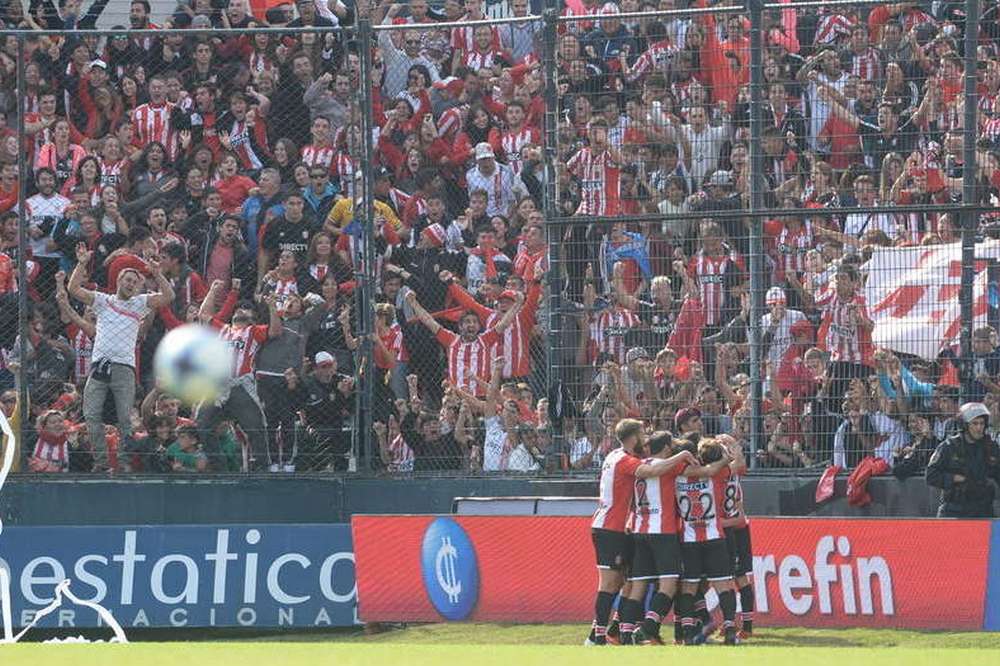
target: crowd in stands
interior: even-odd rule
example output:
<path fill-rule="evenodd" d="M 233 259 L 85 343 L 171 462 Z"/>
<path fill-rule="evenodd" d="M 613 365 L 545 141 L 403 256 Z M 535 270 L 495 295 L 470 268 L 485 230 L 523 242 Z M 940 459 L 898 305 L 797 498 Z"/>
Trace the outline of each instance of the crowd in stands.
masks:
<path fill-rule="evenodd" d="M 157 389 L 151 357 L 164 332 L 187 321 L 262 325 L 254 372 L 266 422 L 271 471 L 346 470 L 351 464 L 356 392 L 363 377 L 373 384 L 373 466 L 386 471 L 566 471 L 599 468 L 620 418 L 637 417 L 680 435 L 728 433 L 749 442 L 749 220 L 731 213 L 748 207 L 750 41 L 747 15 L 735 2 L 731 13 L 621 18 L 622 13 L 708 7 L 706 0 L 567 0 L 554 45 L 544 45 L 541 20 L 490 24 L 484 0 L 375 2 L 369 16 L 377 29 L 371 44 L 361 44 L 354 29 L 359 8 L 349 0 L 181 0 L 172 16 L 152 17 L 147 0 L 130 2 L 127 22 L 108 38 L 91 35 L 108 2 L 0 0 L 0 27 L 25 31 L 0 43 L 0 378 L 4 413 L 18 410 L 15 378 L 30 387 L 19 464 L 32 472 L 89 471 L 95 463 L 81 400 L 93 343 L 94 313 L 66 292 L 78 257 L 86 257 L 89 288 L 112 292 L 122 271 L 159 266 L 173 286 L 174 300 L 144 320 L 136 357 L 138 394 L 125 429 L 110 400 L 104 417 L 112 470 L 137 472 L 238 471 L 244 467 L 247 433 L 226 419 L 206 433 L 186 407 Z M 761 467 L 855 466 L 865 456 L 882 458 L 902 476 L 920 473 L 935 445 L 952 431 L 962 391 L 974 390 L 999 416 L 1000 354 L 992 328 L 975 330 L 975 375 L 956 375 L 957 358 L 915 359 L 872 346 L 873 320 L 864 300 L 865 262 L 876 246 L 936 245 L 957 240 L 958 218 L 945 210 L 901 214 L 893 206 L 960 202 L 964 168 L 974 169 L 978 200 L 996 206 L 1000 172 L 1000 3 L 987 2 L 979 26 L 977 128 L 964 132 L 962 2 L 905 2 L 830 9 L 788 7 L 766 15 L 763 101 L 764 205 L 786 212 L 765 222 L 765 445 L 756 452 Z M 553 48 L 557 71 L 556 160 L 545 169 L 543 53 Z M 363 360 L 357 301 L 359 274 L 375 283 L 372 364 Z M 374 225 L 359 220 L 365 140 L 374 143 Z M 17 336 L 17 289 L 29 293 L 27 357 Z M 210 33 L 187 28 L 311 27 L 316 32 Z M 556 178 L 558 220 L 543 216 L 546 177 Z M 538 11 L 526 0 L 508 0 L 501 13 L 520 18 Z M 361 81 L 359 52 L 372 48 L 372 81 Z M 29 254 L 18 256 L 18 220 L 28 227 Z M 964 165 L 964 140 L 975 135 L 976 164 Z M 24 90 L 15 90 L 17 61 L 23 57 Z M 27 183 L 18 183 L 18 157 L 27 160 Z M 372 138 L 362 134 L 362 113 L 372 118 Z M 370 84 L 373 104 L 365 109 L 360 91 Z M 26 262 L 27 284 L 17 284 L 19 263 Z M 437 28 L 442 21 L 468 21 L 463 27 Z M 130 29 L 172 28 L 160 36 Z"/>

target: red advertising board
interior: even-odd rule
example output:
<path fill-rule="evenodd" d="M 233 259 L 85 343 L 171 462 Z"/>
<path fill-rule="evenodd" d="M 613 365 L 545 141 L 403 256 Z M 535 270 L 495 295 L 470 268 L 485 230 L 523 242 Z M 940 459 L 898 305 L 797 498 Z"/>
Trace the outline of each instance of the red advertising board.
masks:
<path fill-rule="evenodd" d="M 983 622 L 991 523 L 987 521 L 885 520 L 760 518 L 752 520 L 757 618 L 760 625 L 835 627 L 864 626 L 980 630 Z M 588 517 L 495 517 L 355 516 L 352 526 L 357 572 L 359 615 L 363 621 L 440 621 L 444 619 L 532 622 L 588 622 L 591 618 L 596 577 Z"/>

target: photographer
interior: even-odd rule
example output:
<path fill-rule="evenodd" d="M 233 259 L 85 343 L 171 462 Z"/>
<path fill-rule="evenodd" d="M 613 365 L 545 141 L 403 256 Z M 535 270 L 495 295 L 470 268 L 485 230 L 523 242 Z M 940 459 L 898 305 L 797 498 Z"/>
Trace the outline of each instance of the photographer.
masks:
<path fill-rule="evenodd" d="M 937 513 L 938 517 L 989 518 L 994 516 L 993 503 L 996 493 L 996 483 L 1000 482 L 1000 446 L 987 435 L 990 415 L 988 408 L 982 403 L 965 403 L 959 410 L 963 431 L 950 437 L 935 449 L 927 468 L 926 479 L 928 485 L 942 490 L 941 502 Z"/>

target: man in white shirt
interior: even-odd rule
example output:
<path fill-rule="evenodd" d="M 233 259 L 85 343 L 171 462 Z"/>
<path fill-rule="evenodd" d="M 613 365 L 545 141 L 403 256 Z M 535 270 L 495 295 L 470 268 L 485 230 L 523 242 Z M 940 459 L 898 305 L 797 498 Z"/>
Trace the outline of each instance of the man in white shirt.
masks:
<path fill-rule="evenodd" d="M 29 246 L 32 252 L 32 256 L 40 265 L 41 273 L 36 283 L 43 293 L 50 293 L 52 277 L 59 268 L 60 253 L 56 248 L 52 233 L 56 225 L 63 217 L 71 201 L 57 192 L 56 187 L 57 182 L 55 173 L 52 169 L 45 167 L 38 170 L 35 175 L 35 182 L 39 192 L 25 200 L 25 210 L 27 217 Z"/>
<path fill-rule="evenodd" d="M 851 213 L 846 216 L 844 224 L 844 234 L 860 239 L 865 232 L 874 229 L 882 231 L 891 239 L 895 239 L 897 235 L 897 225 L 892 215 L 881 213 L 869 212 L 865 213 Z M 873 207 L 877 206 L 875 183 L 871 176 L 863 175 L 856 178 L 853 183 L 854 194 L 859 207 Z"/>
<path fill-rule="evenodd" d="M 791 344 L 791 326 L 797 322 L 807 319 L 801 311 L 786 309 L 787 301 L 785 291 L 780 287 L 770 287 L 766 295 L 766 304 L 771 310 L 761 318 L 761 322 L 764 332 L 764 345 L 768 349 L 767 358 L 773 373 L 776 373 L 784 356 Z"/>
<path fill-rule="evenodd" d="M 681 126 L 680 130 L 684 152 L 688 157 L 690 175 L 696 187 L 700 187 L 706 176 L 717 169 L 720 152 L 722 147 L 729 138 L 730 130 L 727 115 L 725 124 L 717 127 L 710 126 L 708 122 L 709 116 L 705 106 L 693 106 L 688 112 L 688 118 L 689 124 Z"/>
<path fill-rule="evenodd" d="M 493 148 L 489 143 L 481 142 L 475 148 L 476 166 L 467 171 L 466 178 L 468 191 L 484 190 L 487 194 L 487 215 L 491 216 L 500 215 L 509 217 L 516 200 L 515 187 L 523 194 L 527 193 L 521 181 L 515 177 L 512 171 L 508 166 L 497 163 Z"/>
<path fill-rule="evenodd" d="M 82 242 L 76 249 L 77 262 L 67 287 L 69 294 L 83 303 L 92 307 L 97 316 L 96 329 L 92 352 L 91 371 L 86 383 L 83 396 L 83 413 L 95 457 L 95 471 L 108 471 L 107 445 L 102 414 L 107 395 L 110 390 L 114 400 L 121 445 L 125 446 L 131 434 L 131 410 L 135 403 L 137 339 L 142 322 L 147 314 L 170 304 L 174 298 L 174 292 L 168 279 L 164 276 L 158 261 L 147 260 L 146 264 L 160 291 L 153 293 L 141 293 L 145 280 L 135 268 L 127 268 L 118 273 L 116 294 L 108 294 L 86 289 L 81 286 L 87 277 L 93 253 Z"/>
<path fill-rule="evenodd" d="M 499 396 L 500 377 L 503 366 L 503 357 L 493 360 L 491 379 L 483 409 L 486 432 L 483 453 L 483 471 L 536 471 L 541 468 L 524 441 L 525 429 L 531 429 L 530 425 L 523 422 L 517 403 L 513 400 L 504 400 L 501 413 L 497 415 L 496 407 Z"/>
<path fill-rule="evenodd" d="M 818 139 L 832 112 L 831 102 L 821 98 L 818 92 L 820 88 L 825 88 L 834 101 L 846 107 L 848 103 L 843 93 L 848 79 L 847 73 L 842 71 L 838 54 L 834 49 L 828 49 L 810 57 L 796 75 L 797 80 L 800 84 L 807 85 L 806 91 L 810 107 L 808 130 L 808 146 L 814 150 L 820 150 Z"/>

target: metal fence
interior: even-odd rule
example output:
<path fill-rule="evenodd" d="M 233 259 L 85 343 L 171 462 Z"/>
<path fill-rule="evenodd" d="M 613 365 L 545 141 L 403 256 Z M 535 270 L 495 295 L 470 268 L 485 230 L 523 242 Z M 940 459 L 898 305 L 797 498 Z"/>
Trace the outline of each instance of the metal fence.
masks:
<path fill-rule="evenodd" d="M 164 29 L 151 29 L 146 2 L 131 3 L 126 27 L 98 31 L 71 10 L 6 4 L 0 62 L 0 108 L 6 121 L 0 153 L 0 338 L 4 410 L 19 419 L 22 472 L 307 471 L 573 474 L 596 468 L 613 445 L 613 424 L 630 415 L 680 436 L 728 434 L 742 444 L 753 468 L 795 470 L 881 457 L 902 476 L 919 472 L 965 400 L 984 400 L 995 412 L 1000 388 L 997 195 L 1000 184 L 1000 28 L 995 5 L 982 11 L 977 0 L 945 3 L 805 2 L 512 2 L 316 3 L 254 8 L 235 2 L 182 4 Z M 213 321 L 247 358 L 247 377 L 222 404 L 192 412 L 159 393 L 149 367 L 158 340 L 173 326 L 193 320 Z M 138 376 L 100 367 L 91 386 L 95 312 L 108 304 L 93 292 L 163 291 L 159 266 L 176 298 L 143 318 L 133 355 L 129 312 L 111 353 Z"/>

